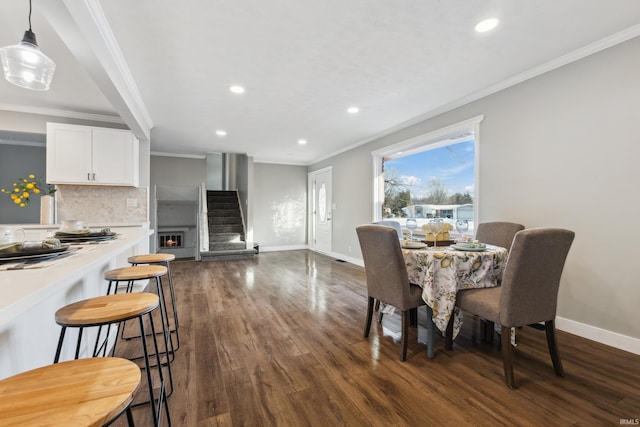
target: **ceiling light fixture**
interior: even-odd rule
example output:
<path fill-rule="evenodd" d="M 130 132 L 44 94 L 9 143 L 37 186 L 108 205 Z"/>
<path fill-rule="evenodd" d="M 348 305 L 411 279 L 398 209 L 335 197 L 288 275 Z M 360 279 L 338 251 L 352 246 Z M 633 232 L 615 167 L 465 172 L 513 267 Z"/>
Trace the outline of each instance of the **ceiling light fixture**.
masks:
<path fill-rule="evenodd" d="M 355 114 L 359 112 L 359 108 L 355 106 L 354 106 L 347 108 L 347 112 L 351 114 Z"/>
<path fill-rule="evenodd" d="M 492 30 L 498 25 L 499 21 L 497 18 L 489 18 L 479 22 L 475 27 L 475 31 L 480 33 L 487 32 Z"/>
<path fill-rule="evenodd" d="M 223 130 L 216 130 L 216 135 L 222 137 L 227 135 L 227 132 Z"/>
<path fill-rule="evenodd" d="M 298 142 L 299 145 L 303 145 L 307 144 L 307 140 L 303 139 L 299 139 Z"/>
<path fill-rule="evenodd" d="M 6 80 L 13 84 L 26 89 L 42 91 L 48 90 L 52 81 L 56 65 L 53 61 L 41 52 L 37 44 L 35 35 L 31 29 L 31 17 L 32 7 L 31 0 L 29 0 L 29 28 L 24 34 L 22 41 L 16 45 L 6 46 L 0 49 L 0 53 Z"/>
<path fill-rule="evenodd" d="M 230 86 L 229 89 L 230 91 L 237 94 L 241 94 L 245 92 L 245 91 L 244 87 L 236 85 L 232 85 L 234 86 Z"/>

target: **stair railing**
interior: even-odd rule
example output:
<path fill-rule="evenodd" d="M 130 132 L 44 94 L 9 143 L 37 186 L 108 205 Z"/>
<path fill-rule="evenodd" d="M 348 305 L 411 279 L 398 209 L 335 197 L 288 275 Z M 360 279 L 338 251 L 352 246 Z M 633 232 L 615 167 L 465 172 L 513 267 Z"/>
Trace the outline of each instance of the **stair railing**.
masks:
<path fill-rule="evenodd" d="M 206 184 L 201 182 L 198 201 L 199 206 L 198 211 L 198 244 L 199 250 L 197 254 L 197 259 L 200 260 L 200 252 L 209 252 L 209 236 L 208 219 L 207 196 Z"/>
<path fill-rule="evenodd" d="M 247 229 L 247 228 L 241 201 L 240 200 L 240 195 L 238 190 L 234 190 L 237 198 L 238 206 L 240 213 L 242 223 L 243 231 L 242 235 L 244 236 L 245 246 L 248 250 Z"/>

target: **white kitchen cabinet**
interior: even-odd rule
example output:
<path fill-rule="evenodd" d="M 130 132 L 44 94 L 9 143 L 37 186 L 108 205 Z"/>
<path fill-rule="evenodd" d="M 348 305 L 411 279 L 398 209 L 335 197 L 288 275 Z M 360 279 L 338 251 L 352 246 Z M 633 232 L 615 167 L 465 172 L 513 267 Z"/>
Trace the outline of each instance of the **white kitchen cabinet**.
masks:
<path fill-rule="evenodd" d="M 111 185 L 116 186 L 138 186 L 139 178 L 139 146 L 137 138 L 129 131 L 125 130 L 84 126 L 55 123 L 47 123 L 46 166 L 47 183 L 54 184 Z"/>

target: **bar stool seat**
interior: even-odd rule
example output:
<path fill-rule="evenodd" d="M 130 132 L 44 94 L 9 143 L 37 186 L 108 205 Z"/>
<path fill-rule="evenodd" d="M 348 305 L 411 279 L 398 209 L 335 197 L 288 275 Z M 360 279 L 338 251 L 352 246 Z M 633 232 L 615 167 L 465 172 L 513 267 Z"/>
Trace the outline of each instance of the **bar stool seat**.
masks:
<path fill-rule="evenodd" d="M 167 253 L 156 253 L 154 254 L 143 254 L 132 256 L 128 258 L 128 262 L 132 264 L 153 264 L 170 262 L 175 260 L 175 255 Z"/>
<path fill-rule="evenodd" d="M 104 279 L 115 282 L 140 280 L 160 277 L 167 274 L 168 269 L 164 266 L 154 265 L 143 265 L 145 266 L 124 267 L 108 270 L 104 275 Z M 111 293 L 109 289 L 107 293 Z"/>
<path fill-rule="evenodd" d="M 55 321 L 60 325 L 64 327 L 79 327 L 98 326 L 128 320 L 150 312 L 159 305 L 158 296 L 150 293 L 142 292 L 141 293 L 125 294 L 120 294 L 96 297 L 70 304 L 56 311 L 55 316 Z"/>
<path fill-rule="evenodd" d="M 162 286 L 161 277 L 167 274 L 168 269 L 166 266 L 154 265 L 136 265 L 109 270 L 104 273 L 104 278 L 109 281 L 107 291 L 107 295 L 118 292 L 122 282 L 126 282 L 124 291 L 128 293 L 132 292 L 135 281 L 151 279 L 155 279 L 159 299 L 162 324 L 162 330 L 158 334 L 166 333 L 169 346 L 168 351 L 168 359 L 167 363 L 171 363 L 174 359 L 176 349 L 170 335 L 169 316 L 164 291 Z M 128 340 L 135 338 L 139 338 L 139 336 L 125 336 L 123 328 L 121 338 Z"/>
<path fill-rule="evenodd" d="M 75 354 L 75 359 L 79 358 L 82 341 L 83 328 L 97 326 L 107 326 L 108 328 L 115 323 L 119 325 L 126 320 L 137 319 L 139 325 L 143 356 L 149 395 L 149 400 L 141 404 L 149 403 L 152 407 L 154 425 L 159 426 L 161 422 L 161 412 L 164 405 L 168 423 L 171 424 L 165 386 L 165 381 L 160 357 L 160 353 L 155 334 L 155 328 L 151 314 L 160 304 L 160 297 L 155 294 L 145 292 L 125 293 L 100 296 L 76 302 L 63 307 L 56 311 L 55 320 L 62 327 L 55 356 L 54 363 L 58 363 L 61 353 L 67 328 L 79 328 Z M 155 353 L 151 355 L 156 357 L 156 365 L 151 367 L 150 358 L 147 348 L 144 321 L 144 315 L 148 316 Z M 154 387 L 151 371 L 153 367 L 157 367 L 159 378 L 159 390 L 157 399 L 154 395 Z M 99 354 L 98 345 L 101 339 L 99 330 L 93 352 L 94 357 Z M 164 333 L 166 355 L 168 359 L 168 351 L 167 334 Z M 103 344 L 107 348 L 109 337 L 109 328 Z M 169 366 L 169 376 L 172 385 L 171 371 Z M 158 405 L 153 405 L 156 400 Z"/>
<path fill-rule="evenodd" d="M 131 404 L 141 381 L 141 371 L 135 363 L 123 358 L 99 358 L 79 359 L 46 366 L 18 374 L 0 381 L 0 426 L 41 426 L 45 424 L 63 426 L 102 426 L 126 411 L 130 426 L 134 424 L 131 415 Z"/>
<path fill-rule="evenodd" d="M 179 320 L 177 311 L 174 286 L 171 273 L 170 262 L 175 260 L 175 255 L 168 253 L 155 253 L 153 254 L 141 254 L 129 257 L 128 262 L 134 266 L 137 266 L 142 264 L 155 265 L 164 265 L 167 269 L 167 273 L 170 293 L 172 312 L 173 310 L 173 324 L 170 328 L 170 333 L 174 334 L 177 342 L 173 346 L 175 350 L 178 350 L 180 346 L 179 333 L 178 331 L 179 327 Z"/>

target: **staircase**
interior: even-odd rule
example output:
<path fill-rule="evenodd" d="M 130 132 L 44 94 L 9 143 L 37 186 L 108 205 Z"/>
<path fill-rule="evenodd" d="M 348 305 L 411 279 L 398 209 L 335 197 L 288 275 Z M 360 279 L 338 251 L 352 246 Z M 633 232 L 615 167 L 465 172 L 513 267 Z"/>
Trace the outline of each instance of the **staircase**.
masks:
<path fill-rule="evenodd" d="M 207 191 L 208 229 L 209 227 L 209 251 L 200 253 L 202 261 L 225 260 L 247 258 L 253 258 L 256 252 L 255 249 L 247 249 L 246 246 L 244 226 L 239 203 L 237 191 Z"/>

